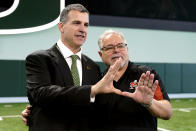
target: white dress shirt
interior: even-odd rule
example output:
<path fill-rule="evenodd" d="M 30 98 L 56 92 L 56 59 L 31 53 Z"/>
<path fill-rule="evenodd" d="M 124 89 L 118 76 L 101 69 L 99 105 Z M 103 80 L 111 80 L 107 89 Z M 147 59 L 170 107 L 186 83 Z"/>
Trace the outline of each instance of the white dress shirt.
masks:
<path fill-rule="evenodd" d="M 78 53 L 74 54 L 70 49 L 66 47 L 60 39 L 59 39 L 57 43 L 57 45 L 59 48 L 61 53 L 65 59 L 69 66 L 69 67 L 71 71 L 72 60 L 71 55 L 78 55 L 80 59 L 77 59 L 77 67 L 80 79 L 80 85 L 82 85 L 82 70 L 81 55 L 81 51 L 82 53 L 81 49 Z M 95 97 L 91 97 L 90 100 L 90 102 L 94 102 L 95 101 Z"/>
<path fill-rule="evenodd" d="M 57 43 L 57 45 L 59 48 L 61 53 L 65 59 L 68 64 L 68 65 L 71 71 L 72 60 L 71 56 L 74 55 L 78 55 L 80 59 L 77 59 L 76 63 L 77 61 L 77 67 L 80 79 L 80 85 L 82 85 L 82 70 L 81 55 L 81 50 L 77 53 L 75 54 L 68 48 L 64 45 L 60 39 L 59 39 Z"/>

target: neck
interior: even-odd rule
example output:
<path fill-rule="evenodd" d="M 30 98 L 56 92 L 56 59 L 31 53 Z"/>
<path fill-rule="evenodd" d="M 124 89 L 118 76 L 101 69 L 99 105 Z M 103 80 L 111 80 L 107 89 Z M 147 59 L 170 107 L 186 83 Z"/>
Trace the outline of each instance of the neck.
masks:
<path fill-rule="evenodd" d="M 66 42 L 62 40 L 63 44 L 68 48 L 75 54 L 79 52 L 81 49 L 81 47 L 79 46 L 75 46 Z"/>
<path fill-rule="evenodd" d="M 78 53 L 81 49 L 80 47 L 76 49 L 74 48 L 75 49 L 70 49 L 74 54 Z"/>

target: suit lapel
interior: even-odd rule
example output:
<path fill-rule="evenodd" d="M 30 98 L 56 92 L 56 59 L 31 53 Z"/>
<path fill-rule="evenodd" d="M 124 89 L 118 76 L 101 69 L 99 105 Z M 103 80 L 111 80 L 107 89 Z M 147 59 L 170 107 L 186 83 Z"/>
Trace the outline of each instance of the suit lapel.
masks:
<path fill-rule="evenodd" d="M 72 86 L 74 85 L 70 69 L 66 61 L 61 53 L 57 47 L 56 44 L 49 50 L 49 51 L 52 57 L 52 58 L 55 62 L 57 69 L 59 69 L 60 74 L 61 73 L 60 77 L 62 77 L 64 82 L 65 82 L 65 86 L 69 86 L 68 85 Z M 82 85 L 89 85 L 91 82 L 91 76 L 93 80 L 94 76 L 92 76 L 92 70 L 93 70 L 91 66 L 91 64 L 89 64 L 88 60 L 83 54 L 81 59 L 82 63 Z"/>
<path fill-rule="evenodd" d="M 82 76 L 83 80 L 82 81 L 82 85 L 89 85 L 90 84 L 89 81 L 90 78 L 88 77 L 91 77 L 90 73 L 92 69 L 90 65 L 89 64 L 88 59 L 86 59 L 86 58 L 83 54 L 82 57 Z"/>
<path fill-rule="evenodd" d="M 50 52 L 53 58 L 51 58 L 55 61 L 57 68 L 58 68 L 60 73 L 61 73 L 63 80 L 64 78 L 65 85 L 73 85 L 73 81 L 70 69 L 66 61 L 60 51 L 57 47 L 56 43 L 51 49 Z"/>

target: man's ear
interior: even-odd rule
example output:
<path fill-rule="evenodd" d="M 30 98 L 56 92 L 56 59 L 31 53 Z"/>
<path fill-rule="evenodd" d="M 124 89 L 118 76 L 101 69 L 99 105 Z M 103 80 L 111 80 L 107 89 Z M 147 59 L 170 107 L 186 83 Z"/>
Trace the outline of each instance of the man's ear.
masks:
<path fill-rule="evenodd" d="M 63 33 L 64 32 L 63 28 L 63 24 L 64 23 L 60 22 L 59 21 L 58 26 L 59 31 Z"/>
<path fill-rule="evenodd" d="M 102 52 L 100 51 L 98 51 L 99 56 L 102 57 Z"/>

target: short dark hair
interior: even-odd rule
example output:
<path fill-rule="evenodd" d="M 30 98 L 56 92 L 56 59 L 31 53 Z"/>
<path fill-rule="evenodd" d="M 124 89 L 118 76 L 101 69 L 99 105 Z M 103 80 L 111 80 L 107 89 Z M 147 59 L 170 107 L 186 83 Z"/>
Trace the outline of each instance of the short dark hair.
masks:
<path fill-rule="evenodd" d="M 75 10 L 80 12 L 85 13 L 85 12 L 89 14 L 88 10 L 82 5 L 80 4 L 69 4 L 71 5 L 67 5 L 63 10 L 60 15 L 60 22 L 65 23 L 66 23 L 67 18 L 68 14 L 71 10 Z"/>

